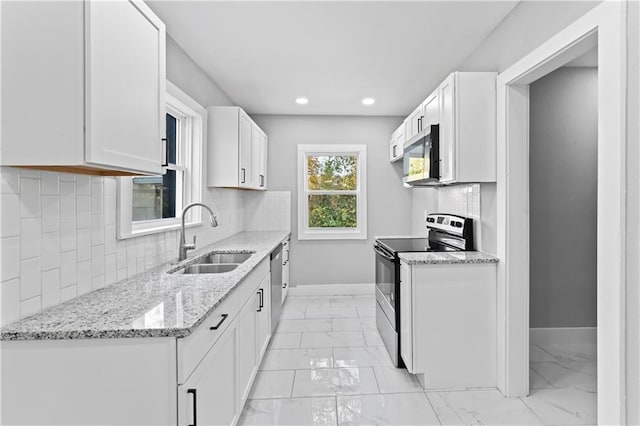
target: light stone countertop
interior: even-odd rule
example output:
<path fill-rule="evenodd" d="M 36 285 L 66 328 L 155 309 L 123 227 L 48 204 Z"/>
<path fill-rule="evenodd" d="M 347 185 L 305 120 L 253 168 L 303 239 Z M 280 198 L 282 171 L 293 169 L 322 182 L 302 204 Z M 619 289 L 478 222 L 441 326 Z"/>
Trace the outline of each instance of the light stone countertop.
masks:
<path fill-rule="evenodd" d="M 242 232 L 221 241 L 191 252 L 188 259 L 178 265 L 187 265 L 194 262 L 196 257 L 213 252 L 223 251 L 240 252 L 256 252 L 232 272 L 217 274 L 168 274 L 167 272 L 180 268 L 177 264 L 166 263 L 141 274 L 83 295 L 6 326 L 0 329 L 0 340 L 27 340 L 154 337 L 183 337 L 192 333 L 206 318 L 249 274 L 263 260 L 269 256 L 270 252 L 289 236 L 290 232 Z"/>
<path fill-rule="evenodd" d="M 461 251 L 459 252 L 422 252 L 398 253 L 400 260 L 410 265 L 429 264 L 467 264 L 490 263 L 498 263 L 498 258 L 488 254 L 478 251 Z"/>

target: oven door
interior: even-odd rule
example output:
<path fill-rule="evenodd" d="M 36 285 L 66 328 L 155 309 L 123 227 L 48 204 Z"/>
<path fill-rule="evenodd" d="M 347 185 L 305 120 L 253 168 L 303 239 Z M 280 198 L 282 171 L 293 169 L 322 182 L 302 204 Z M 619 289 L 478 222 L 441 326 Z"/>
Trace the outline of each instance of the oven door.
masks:
<path fill-rule="evenodd" d="M 375 273 L 376 285 L 376 300 L 387 319 L 393 329 L 397 331 L 396 323 L 397 283 L 397 266 L 395 256 L 383 248 L 376 244 L 373 249 L 376 253 L 376 269 Z"/>

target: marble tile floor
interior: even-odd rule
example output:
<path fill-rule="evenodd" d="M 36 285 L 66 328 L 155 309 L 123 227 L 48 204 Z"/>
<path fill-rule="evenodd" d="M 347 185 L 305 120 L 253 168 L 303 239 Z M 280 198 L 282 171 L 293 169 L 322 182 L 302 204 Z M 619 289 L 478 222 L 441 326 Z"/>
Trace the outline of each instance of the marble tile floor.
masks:
<path fill-rule="evenodd" d="M 530 396 L 523 398 L 506 398 L 496 389 L 424 391 L 415 377 L 404 370 L 393 367 L 375 326 L 374 296 L 314 296 L 310 297 L 289 297 L 284 305 L 282 319 L 271 341 L 240 419 L 239 425 L 587 425 L 596 424 L 596 372 L 595 345 L 552 345 L 531 347 Z"/>

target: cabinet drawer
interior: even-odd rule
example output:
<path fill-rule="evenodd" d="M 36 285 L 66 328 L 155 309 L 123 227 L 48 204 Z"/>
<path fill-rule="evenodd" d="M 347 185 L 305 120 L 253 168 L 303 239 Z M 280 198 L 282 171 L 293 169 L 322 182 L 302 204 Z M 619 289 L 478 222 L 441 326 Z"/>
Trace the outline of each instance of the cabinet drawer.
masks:
<path fill-rule="evenodd" d="M 270 270 L 269 259 L 264 259 L 245 279 L 205 320 L 191 335 L 177 340 L 178 360 L 178 383 L 181 384 L 185 382 L 210 349 L 218 340 L 233 321 L 242 307 L 250 298 L 254 298 L 258 287 Z"/>

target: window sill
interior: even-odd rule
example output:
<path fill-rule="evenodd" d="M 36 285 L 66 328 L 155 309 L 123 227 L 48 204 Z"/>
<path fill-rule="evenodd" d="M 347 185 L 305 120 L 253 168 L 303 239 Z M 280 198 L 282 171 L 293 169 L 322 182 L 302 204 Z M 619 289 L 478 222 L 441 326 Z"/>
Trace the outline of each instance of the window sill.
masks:
<path fill-rule="evenodd" d="M 353 231 L 327 231 L 299 230 L 298 240 L 367 240 L 367 233 L 362 231 L 357 230 Z"/>
<path fill-rule="evenodd" d="M 180 223 L 172 223 L 170 224 L 162 225 L 151 228 L 144 229 L 130 232 L 132 233 L 122 234 L 118 233 L 117 239 L 124 240 L 137 237 L 155 234 L 178 230 L 182 227 Z M 191 228 L 203 225 L 201 220 L 196 222 L 189 222 L 185 224 L 185 228 Z"/>

